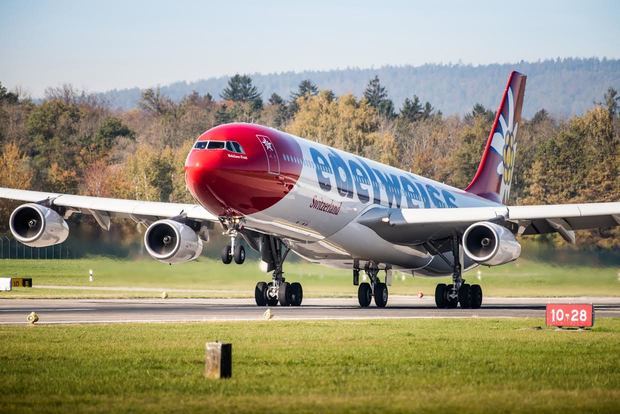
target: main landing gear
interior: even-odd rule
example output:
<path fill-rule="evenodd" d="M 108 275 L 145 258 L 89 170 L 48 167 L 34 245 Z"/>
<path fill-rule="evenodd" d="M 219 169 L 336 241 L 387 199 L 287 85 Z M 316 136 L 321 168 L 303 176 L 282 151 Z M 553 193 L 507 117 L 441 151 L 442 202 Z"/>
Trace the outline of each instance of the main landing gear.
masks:
<path fill-rule="evenodd" d="M 359 285 L 358 290 L 358 300 L 361 307 L 367 307 L 370 305 L 373 298 L 377 307 L 383 308 L 387 305 L 388 299 L 388 288 L 387 284 L 381 282 L 378 276 L 379 270 L 376 265 L 368 265 L 365 270 L 370 280 L 370 283 L 364 282 L 360 284 L 359 281 L 359 273 L 360 269 L 356 268 L 353 269 L 353 277 L 354 285 Z M 389 269 L 386 269 L 386 281 L 387 283 Z"/>
<path fill-rule="evenodd" d="M 437 285 L 435 291 L 435 300 L 437 308 L 456 308 L 458 304 L 462 308 L 469 308 L 476 309 L 481 307 L 483 296 L 481 287 L 477 284 L 471 285 L 464 283 L 465 281 L 462 277 L 463 252 L 460 238 L 455 236 L 452 241 L 453 265 L 453 282 L 447 285 L 442 283 Z"/>
<path fill-rule="evenodd" d="M 292 283 L 287 282 L 283 275 L 283 264 L 286 257 L 290 250 L 281 240 L 272 236 L 263 235 L 261 238 L 261 244 L 260 248 L 262 261 L 268 264 L 267 271 L 273 270 L 271 282 L 257 282 L 255 289 L 255 301 L 258 306 L 275 306 L 279 303 L 282 306 L 300 306 L 303 299 L 303 290 L 301 284 L 296 282 Z"/>

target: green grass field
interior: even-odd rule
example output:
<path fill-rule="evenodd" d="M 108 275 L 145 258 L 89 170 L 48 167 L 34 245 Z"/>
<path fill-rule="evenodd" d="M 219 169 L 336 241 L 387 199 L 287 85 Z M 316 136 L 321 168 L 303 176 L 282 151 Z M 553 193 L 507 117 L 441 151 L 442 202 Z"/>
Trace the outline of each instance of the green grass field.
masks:
<path fill-rule="evenodd" d="M 0 412 L 62 413 L 71 412 L 258 412 L 281 413 L 349 412 L 362 413 L 393 412 L 448 412 L 469 413 L 500 412 L 602 412 L 611 413 L 620 411 L 620 319 L 600 318 L 592 331 L 558 331 L 537 327 L 545 322 L 541 319 L 445 319 L 298 322 L 265 321 L 228 323 L 41 326 L 0 327 L 0 374 L 2 389 Z M 205 341 L 216 340 L 233 342 L 233 378 L 226 380 L 203 379 Z"/>
<path fill-rule="evenodd" d="M 34 285 L 77 286 L 86 289 L 37 289 L 19 288 L 11 292 L 0 292 L 0 298 L 17 297 L 158 297 L 161 290 L 192 290 L 184 292 L 169 291 L 171 297 L 251 297 L 257 280 L 268 280 L 270 276 L 260 271 L 256 262 L 250 261 L 241 266 L 233 264 L 226 266 L 213 259 L 201 258 L 196 262 L 170 266 L 151 260 L 116 260 L 104 258 L 91 258 L 74 260 L 0 260 L 0 276 L 32 277 Z M 620 296 L 620 269 L 613 267 L 591 267 L 554 264 L 521 259 L 515 263 L 489 268 L 479 268 L 465 274 L 465 278 L 471 283 L 481 283 L 487 296 Z M 302 282 L 306 296 L 355 296 L 357 292 L 351 281 L 350 272 L 301 262 L 290 262 L 285 265 L 285 275 L 289 280 Z M 436 284 L 449 278 L 434 279 L 395 273 L 391 294 L 417 294 L 419 290 L 432 295 Z M 94 271 L 95 282 L 90 283 L 88 279 L 89 268 Z M 115 290 L 90 290 L 103 287 Z"/>

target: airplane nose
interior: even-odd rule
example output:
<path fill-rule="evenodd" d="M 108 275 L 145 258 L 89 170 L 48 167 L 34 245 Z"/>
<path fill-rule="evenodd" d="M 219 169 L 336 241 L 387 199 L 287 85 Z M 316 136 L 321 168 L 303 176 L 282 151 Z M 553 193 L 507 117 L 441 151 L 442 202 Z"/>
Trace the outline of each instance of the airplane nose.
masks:
<path fill-rule="evenodd" d="M 295 185 L 301 173 L 301 162 L 295 163 L 283 159 L 284 154 L 292 154 L 301 161 L 301 151 L 299 145 L 285 137 L 274 135 L 274 131 L 266 128 L 247 124 L 229 124 L 215 128 L 202 135 L 188 156 L 185 166 L 185 177 L 187 187 L 196 200 L 212 213 L 219 216 L 241 216 L 256 213 L 271 207 L 287 195 Z M 222 143 L 220 148 L 212 149 L 211 145 L 217 143 Z"/>

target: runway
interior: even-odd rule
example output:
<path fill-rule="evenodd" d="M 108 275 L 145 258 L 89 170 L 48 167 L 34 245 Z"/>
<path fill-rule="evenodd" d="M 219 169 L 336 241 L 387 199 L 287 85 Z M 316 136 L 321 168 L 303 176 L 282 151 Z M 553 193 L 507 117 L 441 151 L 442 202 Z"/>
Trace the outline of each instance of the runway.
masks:
<path fill-rule="evenodd" d="M 25 324 L 27 315 L 34 310 L 39 316 L 41 324 L 158 322 L 252 321 L 264 320 L 264 314 L 267 308 L 257 307 L 251 299 L 43 299 L 0 299 L 0 324 Z M 620 317 L 620 298 L 615 297 L 597 298 L 592 297 L 570 298 L 485 298 L 482 308 L 474 310 L 462 309 L 436 309 L 432 297 L 393 296 L 390 300 L 387 308 L 381 309 L 375 307 L 359 308 L 355 298 L 306 298 L 302 307 L 271 307 L 272 320 L 337 320 L 411 318 L 495 318 L 528 317 L 544 318 L 546 303 L 594 303 L 596 317 Z"/>

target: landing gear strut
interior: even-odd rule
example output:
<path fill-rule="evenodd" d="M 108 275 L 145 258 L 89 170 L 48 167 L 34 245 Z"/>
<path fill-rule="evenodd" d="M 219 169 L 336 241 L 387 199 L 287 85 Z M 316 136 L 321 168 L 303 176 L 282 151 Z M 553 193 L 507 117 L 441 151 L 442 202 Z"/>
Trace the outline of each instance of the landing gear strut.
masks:
<path fill-rule="evenodd" d="M 435 295 L 435 301 L 438 308 L 456 308 L 459 303 L 461 308 L 469 308 L 476 309 L 481 307 L 482 300 L 483 296 L 481 286 L 476 284 L 472 285 L 466 284 L 462 276 L 462 268 L 464 259 L 463 254 L 461 237 L 453 236 L 452 243 L 453 267 L 452 283 L 447 285 L 442 283 L 436 286 Z"/>
<path fill-rule="evenodd" d="M 270 236 L 264 235 L 261 240 L 261 259 L 268 264 L 267 272 L 273 270 L 271 283 L 258 282 L 255 289 L 255 301 L 258 306 L 275 306 L 279 303 L 282 306 L 300 306 L 303 299 L 303 290 L 300 283 L 288 283 L 284 277 L 283 266 L 284 261 L 290 250 L 280 239 Z"/>
<path fill-rule="evenodd" d="M 240 220 L 232 218 L 220 220 L 225 228 L 224 235 L 229 236 L 230 238 L 230 243 L 223 248 L 221 252 L 221 259 L 224 264 L 230 264 L 233 260 L 237 264 L 243 264 L 246 256 L 246 252 L 240 237 L 238 237 L 239 231 L 242 227 Z"/>
<path fill-rule="evenodd" d="M 388 301 L 388 289 L 387 284 L 381 282 L 378 276 L 379 270 L 375 263 L 366 266 L 365 270 L 370 280 L 370 283 L 364 282 L 358 285 L 358 301 L 361 307 L 368 307 L 374 297 L 376 306 L 382 308 L 386 306 Z M 355 268 L 353 271 L 353 276 L 354 284 L 359 281 L 359 269 Z M 386 269 L 386 282 L 387 280 L 387 274 L 390 269 Z"/>

